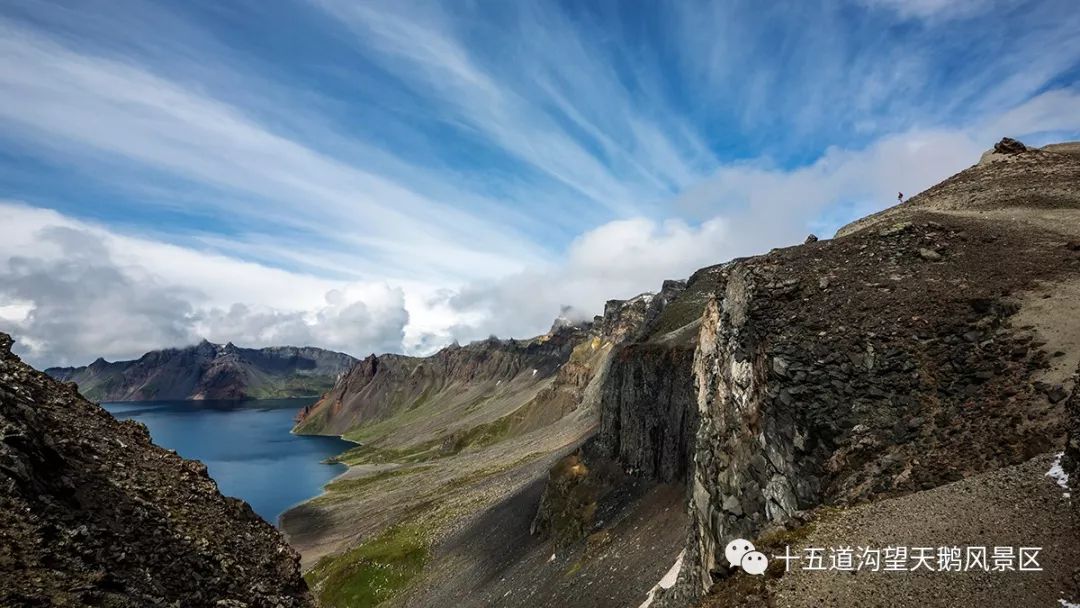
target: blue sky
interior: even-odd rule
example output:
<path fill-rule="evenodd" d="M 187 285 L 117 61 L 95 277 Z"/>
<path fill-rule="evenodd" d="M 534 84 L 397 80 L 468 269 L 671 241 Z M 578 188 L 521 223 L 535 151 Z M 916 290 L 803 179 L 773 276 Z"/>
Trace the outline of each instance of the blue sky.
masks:
<path fill-rule="evenodd" d="M 826 2 L 375 2 L 282 0 L 277 2 L 10 2 L 0 6 L 0 329 L 13 333 L 33 363 L 82 363 L 207 339 L 243 344 L 312 343 L 360 355 L 372 351 L 428 352 L 454 339 L 541 333 L 561 309 L 582 317 L 598 312 L 606 298 L 631 296 L 704 265 L 797 242 L 891 203 L 899 189 L 912 194 L 971 164 L 1003 134 L 1037 144 L 1080 135 L 1080 12 L 1067 1 L 959 0 L 857 0 Z"/>

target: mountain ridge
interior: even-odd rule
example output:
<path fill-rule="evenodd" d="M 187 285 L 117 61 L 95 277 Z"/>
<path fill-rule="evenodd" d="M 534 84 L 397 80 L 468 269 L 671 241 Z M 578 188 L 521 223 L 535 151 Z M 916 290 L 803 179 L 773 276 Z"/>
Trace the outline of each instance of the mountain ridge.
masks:
<path fill-rule="evenodd" d="M 315 347 L 274 346 L 257 349 L 238 347 L 230 342 L 223 345 L 212 343 L 204 339 L 196 345 L 150 351 L 138 359 L 109 362 L 100 357 L 88 366 L 47 368 L 44 372 L 63 382 L 75 382 L 86 397 L 102 401 L 238 399 L 299 397 L 320 395 L 332 386 L 339 376 L 357 361 L 348 355 Z"/>

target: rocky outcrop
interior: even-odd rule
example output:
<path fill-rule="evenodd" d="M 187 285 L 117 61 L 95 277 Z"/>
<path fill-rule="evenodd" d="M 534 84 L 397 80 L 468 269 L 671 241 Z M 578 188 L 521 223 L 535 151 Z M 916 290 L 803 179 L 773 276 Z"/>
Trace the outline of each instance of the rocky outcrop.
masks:
<path fill-rule="evenodd" d="M 152 351 L 135 360 L 108 362 L 100 358 L 88 366 L 45 369 L 46 373 L 61 381 L 75 382 L 88 398 L 105 401 L 218 399 L 277 398 L 319 395 L 331 387 L 337 378 L 352 366 L 356 360 L 347 355 L 312 347 L 273 347 L 258 349 L 241 348 L 229 343 L 224 346 L 205 341 L 187 348 Z"/>
<path fill-rule="evenodd" d="M 660 291 L 646 301 L 635 297 L 622 312 L 615 313 L 611 305 L 605 315 L 608 322 L 595 324 L 623 340 L 614 345 L 599 383 L 597 406 L 600 423 L 598 431 L 576 452 L 559 461 L 549 472 L 547 484 L 532 525 L 532 533 L 551 538 L 559 545 L 572 544 L 600 527 L 613 525 L 633 509 L 634 501 L 657 483 L 686 483 L 697 421 L 692 375 L 694 345 L 687 327 L 696 326 L 707 295 L 716 279 L 712 268 L 695 274 L 689 281 L 665 281 Z M 618 322 L 629 317 L 634 320 L 630 328 Z"/>
<path fill-rule="evenodd" d="M 1071 394 L 1065 404 L 1066 413 L 1067 437 L 1065 448 L 1062 456 L 1061 465 L 1064 471 L 1069 477 L 1069 487 L 1074 492 L 1080 491 L 1080 367 L 1073 378 L 1074 385 Z"/>
<path fill-rule="evenodd" d="M 686 281 L 676 280 L 665 280 L 659 292 L 642 294 L 628 300 L 610 300 L 606 303 L 604 314 L 596 317 L 594 322 L 601 338 L 614 344 L 638 339 L 651 328 L 658 318 L 686 287 Z"/>
<path fill-rule="evenodd" d="M 71 384 L 62 384 L 26 365 L 10 352 L 11 338 L 0 333 L 0 606 L 44 605 L 141 607 L 166 606 L 296 607 L 313 605 L 299 570 L 298 557 L 274 528 L 257 517 L 245 502 L 222 496 L 202 463 L 185 460 L 152 444 L 145 427 L 135 422 L 118 422 L 100 407 L 83 399 Z"/>
<path fill-rule="evenodd" d="M 646 315 L 654 296 L 653 294 L 643 294 L 626 301 L 620 300 L 609 300 L 605 305 L 604 313 L 596 317 L 594 321 L 600 333 L 615 342 L 620 342 L 629 335 L 636 333 L 644 323 Z"/>
<path fill-rule="evenodd" d="M 729 573 L 722 549 L 733 537 L 753 538 L 767 526 L 786 523 L 801 512 L 824 504 L 843 505 L 925 489 L 1032 458 L 1063 442 L 1065 415 L 1056 389 L 1036 381 L 1049 362 L 1029 328 L 1015 327 L 1011 320 L 1020 307 L 1011 295 L 1080 276 L 1080 260 L 1064 254 L 1054 239 L 1036 238 L 1032 227 L 945 215 L 907 215 L 910 220 L 854 233 L 845 238 L 788 249 L 731 264 L 702 319 L 694 367 L 700 423 L 696 436 L 690 506 L 691 530 L 680 583 L 667 601 L 700 595 Z"/>
<path fill-rule="evenodd" d="M 1001 154 L 1019 154 L 1027 151 L 1028 149 L 1026 145 L 1014 139 L 1007 137 L 1005 137 L 995 144 L 993 148 L 994 152 Z"/>

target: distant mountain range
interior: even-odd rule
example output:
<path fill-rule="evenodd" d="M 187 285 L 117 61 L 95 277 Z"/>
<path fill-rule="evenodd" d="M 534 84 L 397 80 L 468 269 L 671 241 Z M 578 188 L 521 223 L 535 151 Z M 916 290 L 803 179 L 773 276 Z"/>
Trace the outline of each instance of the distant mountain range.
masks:
<path fill-rule="evenodd" d="M 186 348 L 151 351 L 136 360 L 111 362 L 99 358 L 88 366 L 46 368 L 46 373 L 59 380 L 75 382 L 87 398 L 103 401 L 235 399 L 264 399 L 320 395 L 331 388 L 339 376 L 350 369 L 357 361 L 346 354 L 310 347 L 271 347 L 259 349 L 242 348 L 229 343 L 222 346 L 205 341 Z"/>

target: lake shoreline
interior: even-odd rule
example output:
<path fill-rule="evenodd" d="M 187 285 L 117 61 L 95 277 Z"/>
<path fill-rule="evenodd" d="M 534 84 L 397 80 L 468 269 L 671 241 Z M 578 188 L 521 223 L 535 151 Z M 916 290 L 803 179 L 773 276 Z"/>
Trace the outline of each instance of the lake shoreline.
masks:
<path fill-rule="evenodd" d="M 117 419 L 133 419 L 147 426 L 155 443 L 186 458 L 202 461 L 224 494 L 245 500 L 260 517 L 280 530 L 281 516 L 296 506 L 323 494 L 325 485 L 348 472 L 348 465 L 326 461 L 350 449 L 355 443 L 338 437 L 294 434 L 292 430 L 295 412 L 319 397 L 287 399 L 114 401 L 99 404 Z"/>

